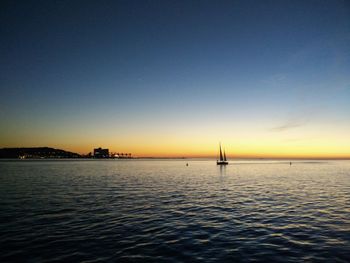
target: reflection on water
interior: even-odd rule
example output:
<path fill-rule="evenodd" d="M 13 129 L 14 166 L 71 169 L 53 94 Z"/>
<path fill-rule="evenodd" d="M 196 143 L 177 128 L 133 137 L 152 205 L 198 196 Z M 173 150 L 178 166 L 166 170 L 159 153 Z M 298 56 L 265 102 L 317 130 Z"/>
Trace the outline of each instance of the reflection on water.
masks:
<path fill-rule="evenodd" d="M 220 170 L 220 175 L 222 176 L 226 175 L 226 165 L 218 165 Z"/>
<path fill-rule="evenodd" d="M 289 162 L 267 161 L 235 161 L 226 166 L 217 166 L 215 161 L 175 160 L 163 160 L 53 161 L 0 161 L 0 232 L 1 262 L 46 261 L 126 261 L 137 262 L 152 261 L 156 262 L 237 261 L 275 261 L 292 262 L 299 261 L 348 262 L 350 247 L 350 161 L 304 162 L 294 162 L 290 167 Z"/>

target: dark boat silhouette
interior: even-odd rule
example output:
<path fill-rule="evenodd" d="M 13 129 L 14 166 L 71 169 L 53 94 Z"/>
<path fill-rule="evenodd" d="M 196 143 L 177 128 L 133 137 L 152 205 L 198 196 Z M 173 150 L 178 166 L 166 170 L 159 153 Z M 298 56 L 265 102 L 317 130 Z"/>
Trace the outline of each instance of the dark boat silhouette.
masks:
<path fill-rule="evenodd" d="M 217 165 L 227 165 L 228 163 L 227 159 L 226 158 L 225 149 L 223 154 L 222 155 L 221 143 L 219 147 L 220 148 L 219 155 L 220 153 L 219 160 L 217 160 Z"/>

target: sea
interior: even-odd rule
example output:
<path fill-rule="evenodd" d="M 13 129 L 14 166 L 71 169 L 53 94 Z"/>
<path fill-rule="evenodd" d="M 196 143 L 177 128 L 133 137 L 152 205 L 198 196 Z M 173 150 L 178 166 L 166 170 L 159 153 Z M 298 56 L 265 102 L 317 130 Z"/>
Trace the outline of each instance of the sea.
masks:
<path fill-rule="evenodd" d="M 124 160 L 73 160 L 0 160 L 0 262 L 350 262 L 350 161 L 342 160 L 294 160 L 291 165 L 289 160 L 232 160 L 228 166 L 217 166 L 215 160 L 206 159 Z"/>

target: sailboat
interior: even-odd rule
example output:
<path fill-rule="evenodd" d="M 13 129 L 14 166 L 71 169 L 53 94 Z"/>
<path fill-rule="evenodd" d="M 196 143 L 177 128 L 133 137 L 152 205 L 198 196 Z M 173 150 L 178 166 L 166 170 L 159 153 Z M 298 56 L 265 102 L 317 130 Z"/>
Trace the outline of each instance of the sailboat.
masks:
<path fill-rule="evenodd" d="M 228 163 L 227 159 L 226 158 L 226 154 L 224 149 L 224 151 L 222 154 L 221 143 L 219 147 L 220 148 L 220 152 L 219 150 L 220 156 L 219 155 L 220 159 L 221 160 L 217 160 L 217 165 L 227 165 Z"/>

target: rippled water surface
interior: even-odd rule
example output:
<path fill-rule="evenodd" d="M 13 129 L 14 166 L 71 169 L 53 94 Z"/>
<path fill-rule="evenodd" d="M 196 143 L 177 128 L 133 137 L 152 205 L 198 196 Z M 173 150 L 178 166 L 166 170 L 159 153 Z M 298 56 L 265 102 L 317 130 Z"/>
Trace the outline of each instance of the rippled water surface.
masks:
<path fill-rule="evenodd" d="M 350 161 L 294 162 L 291 166 L 285 161 L 236 161 L 225 167 L 217 167 L 214 161 L 186 160 L 106 160 L 44 161 L 0 161 L 0 262 L 38 262 L 43 261 L 86 262 L 110 261 L 115 262 L 195 262 L 199 261 L 214 262 L 234 261 L 327 262 L 350 262 Z"/>

